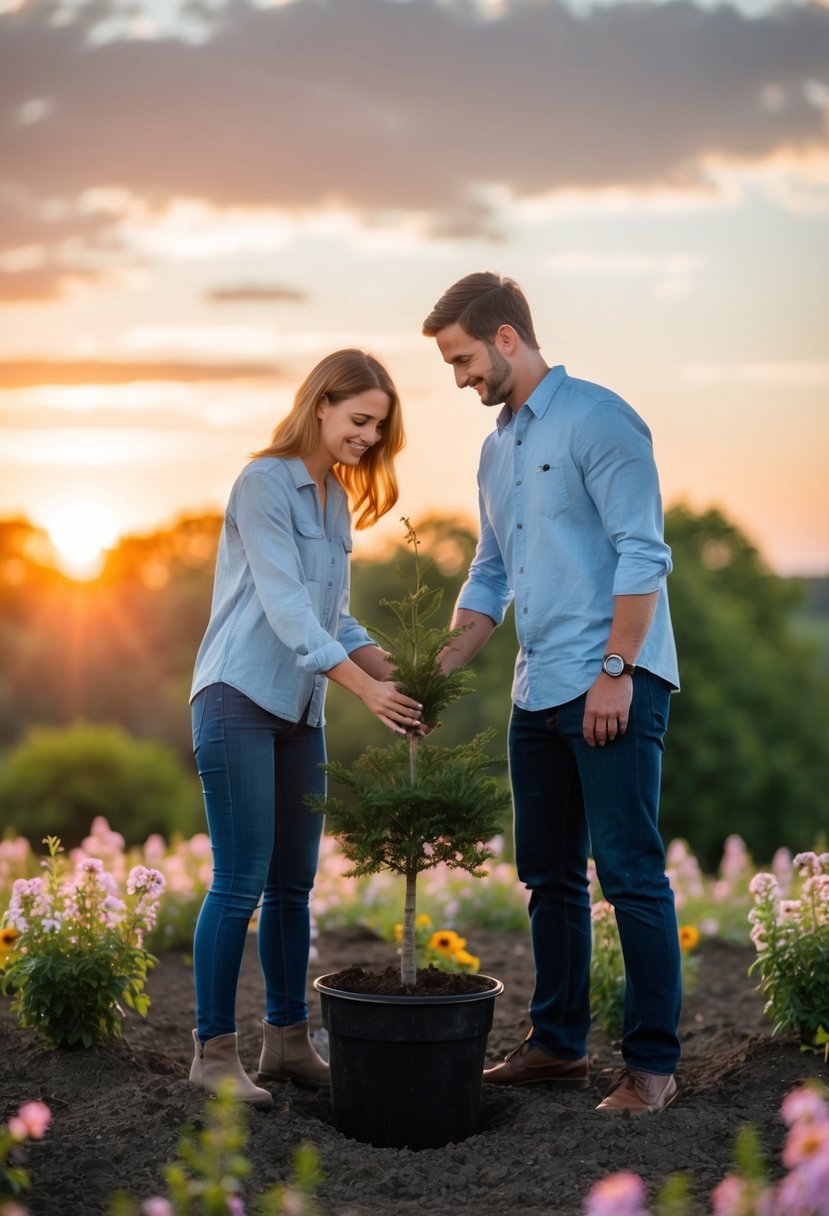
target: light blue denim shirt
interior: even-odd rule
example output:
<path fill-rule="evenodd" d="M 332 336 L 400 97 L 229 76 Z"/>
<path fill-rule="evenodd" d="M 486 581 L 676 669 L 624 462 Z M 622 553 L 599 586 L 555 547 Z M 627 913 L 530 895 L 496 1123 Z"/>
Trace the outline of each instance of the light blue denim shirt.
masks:
<path fill-rule="evenodd" d="M 552 368 L 516 415 L 505 405 L 482 449 L 478 477 L 481 529 L 480 540 L 457 606 L 483 613 L 499 624 L 513 598 L 519 646 L 511 698 L 520 708 L 531 711 L 566 703 L 585 692 L 598 676 L 610 631 L 615 595 L 659 593 L 654 619 L 636 662 L 678 688 L 677 660 L 665 582 L 671 567 L 670 549 L 664 542 L 661 498 L 650 433 L 642 419 L 615 392 L 568 376 L 563 366 Z"/>
<path fill-rule="evenodd" d="M 191 698 L 210 683 L 226 682 L 276 716 L 296 723 L 308 705 L 307 723 L 322 726 L 327 679 L 322 674 L 347 658 L 351 652 L 374 641 L 348 612 L 352 544 L 347 494 L 332 475 L 327 476 L 327 502 L 324 519 L 315 482 L 301 460 L 270 457 L 252 460 L 241 472 L 232 488 L 219 542 L 210 619 L 196 659 Z"/>

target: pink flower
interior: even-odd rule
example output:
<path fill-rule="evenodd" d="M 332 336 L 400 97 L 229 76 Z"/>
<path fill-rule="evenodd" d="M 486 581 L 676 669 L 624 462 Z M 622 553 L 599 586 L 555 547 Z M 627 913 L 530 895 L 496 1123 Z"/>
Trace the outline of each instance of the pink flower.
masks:
<path fill-rule="evenodd" d="M 8 1131 L 14 1141 L 20 1143 L 28 1139 L 39 1140 L 43 1138 L 52 1118 L 51 1110 L 47 1105 L 39 1101 L 33 1101 L 22 1104 L 16 1115 L 8 1120 Z"/>
<path fill-rule="evenodd" d="M 798 1171 L 794 1171 L 783 1179 L 775 1192 L 774 1216 L 827 1216 L 829 1212 L 829 1194 L 824 1186 L 822 1195 L 809 1185 L 806 1179 Z"/>
<path fill-rule="evenodd" d="M 170 1202 L 166 1199 L 159 1197 L 153 1197 L 144 1202 L 141 1209 L 142 1216 L 175 1216 L 174 1210 Z"/>
<path fill-rule="evenodd" d="M 805 1175 L 817 1173 L 825 1177 L 829 1185 L 829 1120 L 816 1121 L 810 1118 L 805 1118 L 797 1121 L 791 1129 L 782 1153 L 782 1160 L 788 1169 L 797 1169 Z"/>
<path fill-rule="evenodd" d="M 784 1099 L 781 1108 L 781 1115 L 785 1123 L 790 1126 L 800 1121 L 809 1122 L 829 1122 L 829 1106 L 818 1091 L 810 1086 L 805 1085 L 789 1092 Z"/>
<path fill-rule="evenodd" d="M 733 882 L 742 875 L 749 865 L 749 859 L 745 844 L 742 838 L 736 834 L 732 834 L 725 840 L 723 856 L 721 861 L 720 872 L 723 878 L 728 882 Z"/>
<path fill-rule="evenodd" d="M 591 905 L 591 917 L 592 921 L 600 923 L 607 921 L 613 921 L 615 918 L 615 913 L 612 905 L 607 900 L 598 900 Z"/>
<path fill-rule="evenodd" d="M 159 834 L 155 833 L 150 835 L 147 839 L 144 846 L 144 857 L 150 861 L 160 862 L 164 857 L 166 850 L 166 845 L 163 837 Z"/>
<path fill-rule="evenodd" d="M 637 1175 L 629 1171 L 622 1171 L 611 1175 L 594 1184 L 585 1201 L 584 1216 L 647 1216 L 647 1211 L 643 1206 L 646 1195 L 646 1187 L 644 1181 Z"/>
<path fill-rule="evenodd" d="M 781 887 L 784 891 L 788 891 L 791 887 L 793 867 L 792 856 L 789 850 L 784 847 L 780 847 L 776 851 L 772 859 L 772 870 L 779 882 Z"/>
<path fill-rule="evenodd" d="M 754 924 L 750 934 L 751 940 L 758 952 L 768 949 L 768 945 L 765 927 L 761 924 Z"/>
<path fill-rule="evenodd" d="M 758 1183 L 740 1177 L 728 1176 L 711 1193 L 712 1216 L 771 1216 L 773 1209 L 773 1195 L 769 1190 L 759 1187 Z"/>
<path fill-rule="evenodd" d="M 127 881 L 127 890 L 130 895 L 136 892 L 145 893 L 152 897 L 160 895 L 165 886 L 164 876 L 156 869 L 151 869 L 144 866 L 137 866 L 130 870 Z"/>
<path fill-rule="evenodd" d="M 749 884 L 749 892 L 756 897 L 762 899 L 770 895 L 777 895 L 779 891 L 778 882 L 774 875 L 766 872 L 761 872 L 754 875 Z"/>

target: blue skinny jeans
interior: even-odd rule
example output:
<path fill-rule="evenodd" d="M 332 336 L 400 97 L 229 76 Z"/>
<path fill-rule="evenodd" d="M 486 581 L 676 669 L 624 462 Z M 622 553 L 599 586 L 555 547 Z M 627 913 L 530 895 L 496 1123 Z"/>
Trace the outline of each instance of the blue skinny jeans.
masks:
<path fill-rule="evenodd" d="M 310 945 L 309 899 L 317 868 L 323 816 L 308 809 L 304 796 L 325 791 L 325 742 L 322 728 L 288 722 L 269 713 L 229 685 L 216 683 L 202 690 L 192 702 L 194 752 L 203 790 L 213 856 L 213 880 L 198 917 L 194 942 L 194 968 L 197 1028 L 200 1041 L 235 1031 L 236 994 L 249 922 L 261 898 L 262 902 L 258 931 L 258 955 L 264 979 L 267 1021 L 283 1027 L 307 1019 L 306 987 Z"/>
<path fill-rule="evenodd" d="M 529 712 L 513 706 L 509 731 L 509 760 L 514 802 L 516 861 L 519 876 L 530 891 L 529 915 L 536 976 L 530 1007 L 533 1043 L 548 1053 L 569 1059 L 584 1056 L 590 1021 L 591 914 L 586 863 L 591 849 L 603 895 L 614 906 L 624 958 L 626 976 L 622 1056 L 628 1067 L 659 1074 L 672 1074 L 681 1052 L 677 1032 L 681 1001 L 680 953 L 673 894 L 665 873 L 665 852 L 657 824 L 662 751 L 670 700 L 669 686 L 657 677 L 641 671 L 633 677 L 633 699 L 627 732 L 603 747 L 590 748 L 581 736 L 585 696 L 546 710 Z"/>

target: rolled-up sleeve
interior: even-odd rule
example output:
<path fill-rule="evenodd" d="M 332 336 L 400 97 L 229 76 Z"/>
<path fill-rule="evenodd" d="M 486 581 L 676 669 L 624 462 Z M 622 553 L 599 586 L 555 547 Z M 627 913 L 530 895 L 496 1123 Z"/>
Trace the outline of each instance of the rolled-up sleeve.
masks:
<path fill-rule="evenodd" d="M 337 634 L 337 639 L 349 655 L 355 650 L 367 645 L 377 645 L 376 641 L 372 638 L 364 627 L 352 616 L 346 613 L 342 613 L 339 620 Z"/>
<path fill-rule="evenodd" d="M 479 490 L 480 536 L 475 555 L 469 569 L 468 577 L 461 589 L 457 602 L 457 607 L 475 611 L 487 616 L 500 626 L 513 597 L 513 592 L 510 586 L 502 553 Z"/>
<path fill-rule="evenodd" d="M 306 583 L 306 576 L 296 542 L 290 504 L 281 486 L 266 474 L 253 469 L 240 485 L 233 507 L 233 519 L 246 555 L 258 597 L 269 624 L 280 641 L 296 654 L 298 667 L 307 672 L 320 675 L 348 658 L 346 647 L 322 626 L 316 614 Z"/>
<path fill-rule="evenodd" d="M 671 550 L 664 540 L 662 502 L 650 431 L 638 415 L 628 409 L 603 409 L 599 405 L 588 414 L 579 430 L 578 451 L 586 487 L 601 518 L 605 531 L 619 556 L 612 585 L 614 595 L 648 594 L 662 589 L 672 568 Z"/>

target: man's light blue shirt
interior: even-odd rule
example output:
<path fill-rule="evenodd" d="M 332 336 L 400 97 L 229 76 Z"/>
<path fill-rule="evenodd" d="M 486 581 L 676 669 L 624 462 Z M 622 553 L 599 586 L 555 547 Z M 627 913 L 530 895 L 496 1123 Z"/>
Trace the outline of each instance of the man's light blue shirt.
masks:
<path fill-rule="evenodd" d="M 482 448 L 478 477 L 481 532 L 479 543 L 457 606 L 485 614 L 499 624 L 513 599 L 519 646 L 511 698 L 519 708 L 533 711 L 563 704 L 586 692 L 598 675 L 609 636 L 616 595 L 659 593 L 653 620 L 636 663 L 678 688 L 678 667 L 665 583 L 671 568 L 670 548 L 664 543 L 662 503 L 650 432 L 636 412 L 613 391 L 568 376 L 563 366 L 554 366 L 515 415 L 506 405 Z"/>
<path fill-rule="evenodd" d="M 308 706 L 307 721 L 312 726 L 324 724 L 325 672 L 346 659 L 351 652 L 374 641 L 349 613 L 351 534 L 347 494 L 330 473 L 327 479 L 324 517 L 316 485 L 302 460 L 269 457 L 252 460 L 241 472 L 232 489 L 219 542 L 210 620 L 196 658 L 191 698 L 210 683 L 226 682 L 272 714 L 291 722 L 299 721 Z"/>

